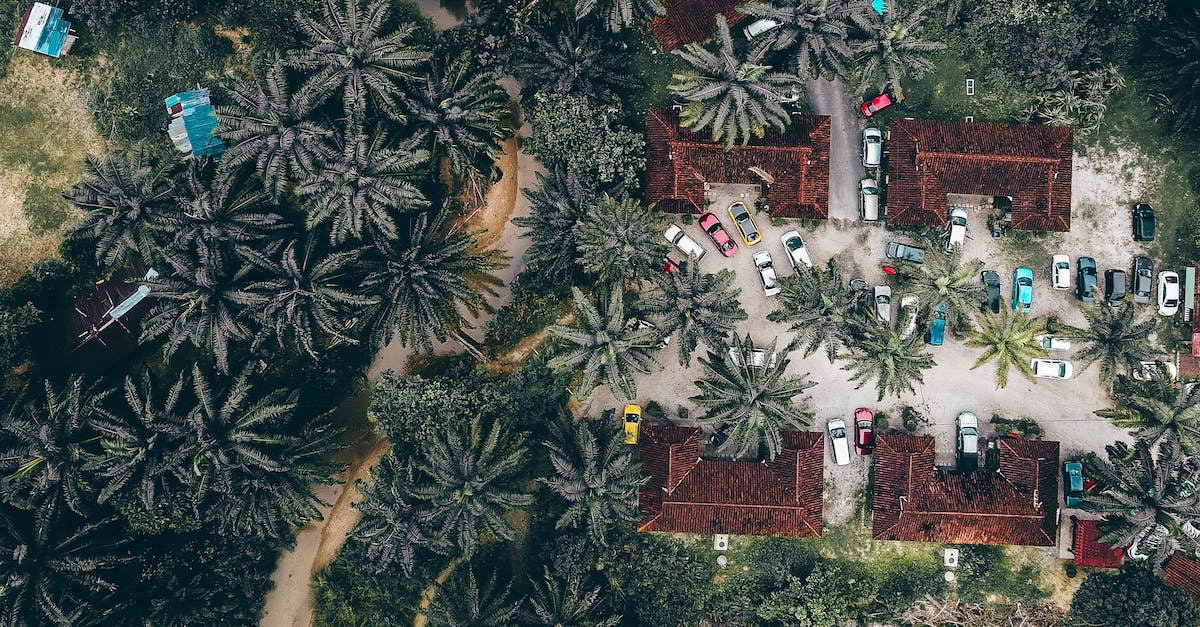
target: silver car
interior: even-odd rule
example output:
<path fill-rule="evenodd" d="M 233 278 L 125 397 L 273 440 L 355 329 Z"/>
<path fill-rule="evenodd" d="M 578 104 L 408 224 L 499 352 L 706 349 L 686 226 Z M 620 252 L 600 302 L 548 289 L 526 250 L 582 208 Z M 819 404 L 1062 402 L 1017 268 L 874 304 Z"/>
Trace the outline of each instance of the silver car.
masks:
<path fill-rule="evenodd" d="M 874 289 L 874 295 L 876 311 L 880 319 L 889 324 L 891 320 L 891 290 L 889 286 L 883 285 L 877 285 Z"/>
<path fill-rule="evenodd" d="M 766 250 L 762 250 L 753 255 L 753 260 L 755 265 L 758 270 L 763 287 L 766 296 L 772 296 L 777 295 L 780 291 L 776 274 L 770 252 Z"/>
<path fill-rule="evenodd" d="M 867 128 L 863 130 L 862 143 L 862 162 L 865 167 L 877 167 L 881 165 L 882 142 L 882 133 L 879 129 L 873 128 Z"/>

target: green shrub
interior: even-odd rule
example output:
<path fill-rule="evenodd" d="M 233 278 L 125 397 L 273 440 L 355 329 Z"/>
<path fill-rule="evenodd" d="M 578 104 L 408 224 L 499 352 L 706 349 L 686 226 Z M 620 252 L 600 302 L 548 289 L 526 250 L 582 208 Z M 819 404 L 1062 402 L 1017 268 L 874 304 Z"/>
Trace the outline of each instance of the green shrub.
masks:
<path fill-rule="evenodd" d="M 1092 625 L 1101 616 L 1105 625 L 1133 625 L 1149 627 L 1171 627 L 1185 625 L 1195 625 L 1200 618 L 1194 601 L 1184 592 L 1169 586 L 1147 568 L 1128 565 L 1117 574 L 1099 572 L 1091 574 L 1085 579 L 1074 597 L 1065 625 L 1072 626 Z"/>

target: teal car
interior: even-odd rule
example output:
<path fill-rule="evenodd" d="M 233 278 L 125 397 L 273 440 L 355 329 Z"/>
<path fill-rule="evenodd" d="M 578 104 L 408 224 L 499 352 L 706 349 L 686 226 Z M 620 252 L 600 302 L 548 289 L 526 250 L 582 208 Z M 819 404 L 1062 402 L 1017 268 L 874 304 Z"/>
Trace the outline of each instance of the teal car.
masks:
<path fill-rule="evenodd" d="M 1084 481 L 1082 473 L 1083 468 L 1081 463 L 1077 461 L 1069 461 L 1064 463 L 1063 472 L 1064 500 L 1067 507 L 1075 507 L 1079 505 L 1082 500 L 1084 489 Z"/>
<path fill-rule="evenodd" d="M 1012 308 L 1020 313 L 1029 313 L 1031 310 L 1033 291 L 1033 271 L 1027 267 L 1022 266 L 1016 268 L 1014 272 L 1012 299 Z"/>
<path fill-rule="evenodd" d="M 927 343 L 934 346 L 940 346 L 943 344 L 946 325 L 947 307 L 943 304 L 938 307 L 935 313 L 935 317 L 926 338 Z"/>

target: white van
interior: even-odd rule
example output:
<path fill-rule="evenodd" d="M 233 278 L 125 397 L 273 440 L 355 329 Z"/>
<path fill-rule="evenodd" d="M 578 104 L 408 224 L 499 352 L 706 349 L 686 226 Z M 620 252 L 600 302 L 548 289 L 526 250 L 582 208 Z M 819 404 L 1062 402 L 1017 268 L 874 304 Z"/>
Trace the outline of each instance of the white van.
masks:
<path fill-rule="evenodd" d="M 860 213 L 862 221 L 878 221 L 879 217 L 879 194 L 876 179 L 867 178 L 860 181 Z"/>
<path fill-rule="evenodd" d="M 960 207 L 956 207 L 950 210 L 949 221 L 948 238 L 945 247 L 945 252 L 950 252 L 953 247 L 964 245 L 967 228 L 967 211 Z"/>
<path fill-rule="evenodd" d="M 850 462 L 849 447 L 845 422 L 839 418 L 832 418 L 827 421 L 827 432 L 832 446 L 833 460 L 836 465 L 848 465 Z"/>
<path fill-rule="evenodd" d="M 744 28 L 744 34 L 748 40 L 753 39 L 758 36 L 779 26 L 779 22 L 769 19 L 760 19 L 751 23 Z"/>
<path fill-rule="evenodd" d="M 694 240 L 684 233 L 683 229 L 677 225 L 671 224 L 664 234 L 667 240 L 685 254 L 694 257 L 698 262 L 705 254 L 705 250 Z"/>

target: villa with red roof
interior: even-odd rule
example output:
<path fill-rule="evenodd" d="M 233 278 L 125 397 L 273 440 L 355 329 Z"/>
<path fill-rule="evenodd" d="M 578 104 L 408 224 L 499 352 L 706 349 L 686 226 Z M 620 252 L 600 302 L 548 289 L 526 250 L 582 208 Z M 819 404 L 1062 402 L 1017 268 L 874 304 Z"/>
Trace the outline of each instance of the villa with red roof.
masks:
<path fill-rule="evenodd" d="M 1099 526 L 1100 521 L 1077 519 L 1073 518 L 1072 552 L 1074 565 L 1079 567 L 1113 569 L 1120 568 L 1124 560 L 1124 550 L 1112 548 L 1106 544 L 1099 542 L 1100 533 Z"/>
<path fill-rule="evenodd" d="M 703 42 L 713 37 L 716 31 L 716 15 L 723 14 L 731 27 L 745 17 L 735 9 L 741 2 L 737 0 L 664 0 L 666 15 L 654 19 L 650 25 L 651 31 L 665 51 L 671 51 L 687 44 Z"/>
<path fill-rule="evenodd" d="M 819 537 L 822 529 L 824 434 L 816 432 L 783 432 L 783 449 L 774 460 L 761 462 L 702 459 L 700 453 L 700 430 L 695 427 L 643 425 L 639 441 L 642 463 L 651 480 L 639 490 L 639 503 L 642 513 L 639 531 L 808 537 Z"/>

